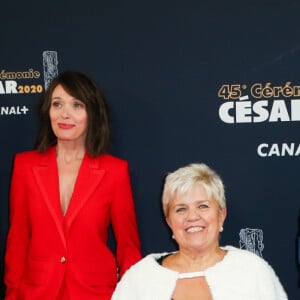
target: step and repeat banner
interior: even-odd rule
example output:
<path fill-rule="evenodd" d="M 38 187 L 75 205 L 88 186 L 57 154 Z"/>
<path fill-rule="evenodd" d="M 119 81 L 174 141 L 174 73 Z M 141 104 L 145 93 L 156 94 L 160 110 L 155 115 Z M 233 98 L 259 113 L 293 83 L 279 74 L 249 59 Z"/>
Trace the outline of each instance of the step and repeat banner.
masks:
<path fill-rule="evenodd" d="M 246 1 L 187 1 L 119 1 L 83 1 L 75 0 L 69 3 L 52 2 L 46 8 L 39 2 L 33 7 L 20 2 L 17 8 L 11 3 L 2 4 L 0 63 L 0 126 L 1 136 L 0 159 L 0 241 L 2 298 L 4 291 L 3 281 L 5 241 L 9 223 L 9 188 L 12 164 L 15 153 L 31 149 L 34 145 L 38 123 L 38 101 L 54 76 L 65 70 L 81 71 L 93 78 L 103 90 L 109 105 L 112 137 L 110 152 L 129 161 L 143 254 L 152 252 L 171 251 L 176 249 L 163 218 L 160 201 L 163 180 L 167 173 L 192 162 L 204 162 L 217 171 L 225 182 L 228 212 L 221 239 L 222 246 L 230 244 L 254 252 L 268 261 L 278 274 L 290 298 L 296 300 L 300 297 L 299 276 L 300 249 L 298 244 L 300 224 L 300 28 L 298 23 L 299 1 L 260 0 Z M 114 248 L 114 242 L 112 237 L 109 244 Z"/>

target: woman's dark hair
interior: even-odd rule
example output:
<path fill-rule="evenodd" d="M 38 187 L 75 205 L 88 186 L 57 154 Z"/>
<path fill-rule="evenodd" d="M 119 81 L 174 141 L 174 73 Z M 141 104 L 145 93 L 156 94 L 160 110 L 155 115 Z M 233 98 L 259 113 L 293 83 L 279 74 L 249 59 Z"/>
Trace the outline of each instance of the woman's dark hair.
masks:
<path fill-rule="evenodd" d="M 108 150 L 109 142 L 109 130 L 108 113 L 105 99 L 101 90 L 96 85 L 94 81 L 82 73 L 74 71 L 65 71 L 53 79 L 45 93 L 41 99 L 40 108 L 40 125 L 36 145 L 37 150 L 41 152 L 45 152 L 49 146 L 56 145 L 57 139 L 53 132 L 51 125 L 49 113 L 51 105 L 51 100 L 54 89 L 60 84 L 66 92 L 77 99 L 81 101 L 85 104 L 88 117 L 88 122 L 87 133 L 85 143 L 86 151 L 90 156 L 94 157 L 106 152 Z"/>

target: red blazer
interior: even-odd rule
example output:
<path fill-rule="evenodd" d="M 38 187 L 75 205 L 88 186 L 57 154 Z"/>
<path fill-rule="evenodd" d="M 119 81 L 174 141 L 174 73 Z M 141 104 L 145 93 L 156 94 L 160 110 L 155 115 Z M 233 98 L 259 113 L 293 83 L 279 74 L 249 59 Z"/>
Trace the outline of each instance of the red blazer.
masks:
<path fill-rule="evenodd" d="M 67 212 L 63 217 L 60 203 L 58 177 L 55 148 L 51 147 L 47 152 L 42 154 L 36 151 L 30 151 L 22 153 L 16 155 L 11 184 L 10 207 L 10 227 L 7 240 L 5 259 L 5 282 L 7 289 L 5 300 L 54 300 L 59 299 L 58 295 L 59 291 L 67 292 L 68 296 L 62 296 L 61 299 L 82 300 L 102 299 L 109 300 L 117 282 L 117 264 L 122 275 L 130 266 L 141 258 L 140 246 L 127 162 L 107 154 L 93 159 L 85 154 L 77 179 Z M 106 245 L 108 237 L 108 228 L 111 221 L 116 241 L 116 258 Z"/>

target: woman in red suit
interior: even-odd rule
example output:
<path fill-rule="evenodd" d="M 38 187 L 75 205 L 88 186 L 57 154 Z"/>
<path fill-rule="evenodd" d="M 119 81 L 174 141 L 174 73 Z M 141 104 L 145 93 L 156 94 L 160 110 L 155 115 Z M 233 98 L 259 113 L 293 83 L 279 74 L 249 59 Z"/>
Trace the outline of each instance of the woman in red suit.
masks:
<path fill-rule="evenodd" d="M 109 137 L 107 111 L 102 93 L 90 79 L 82 73 L 67 71 L 57 76 L 51 83 L 45 94 L 41 107 L 41 124 L 36 150 L 16 154 L 11 184 L 10 207 L 10 223 L 5 258 L 5 283 L 7 288 L 5 300 L 109 300 L 112 294 L 118 279 L 130 266 L 141 258 L 138 233 L 127 162 L 106 153 Z M 108 228 L 111 223 L 116 241 L 116 256 L 107 247 Z"/>

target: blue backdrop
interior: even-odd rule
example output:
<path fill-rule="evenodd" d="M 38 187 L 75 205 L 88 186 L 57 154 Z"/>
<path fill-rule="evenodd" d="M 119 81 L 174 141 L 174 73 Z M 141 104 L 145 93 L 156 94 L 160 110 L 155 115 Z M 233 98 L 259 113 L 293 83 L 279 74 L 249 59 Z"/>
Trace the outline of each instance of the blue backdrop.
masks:
<path fill-rule="evenodd" d="M 173 250 L 175 246 L 170 237 L 170 232 L 164 222 L 160 206 L 161 187 L 166 173 L 191 162 L 205 162 L 219 172 L 225 182 L 228 205 L 228 215 L 222 236 L 222 244 L 230 244 L 253 251 L 262 256 L 274 267 L 291 299 L 298 300 L 300 295 L 297 234 L 299 230 L 300 188 L 299 182 L 300 156 L 299 130 L 300 112 L 300 39 L 299 15 L 300 2 L 296 0 L 267 0 L 191 1 L 166 0 L 139 1 L 135 0 L 91 1 L 54 1 L 48 2 L 5 1 L 1 6 L 0 91 L 0 128 L 2 140 L 0 151 L 0 253 L 3 257 L 8 226 L 8 190 L 14 153 L 32 148 L 37 128 L 37 103 L 49 77 L 57 72 L 69 69 L 82 71 L 94 78 L 104 90 L 110 109 L 112 133 L 111 153 L 129 160 L 143 254 L 156 251 Z M 1 258 L 1 271 L 3 274 L 3 260 Z"/>

